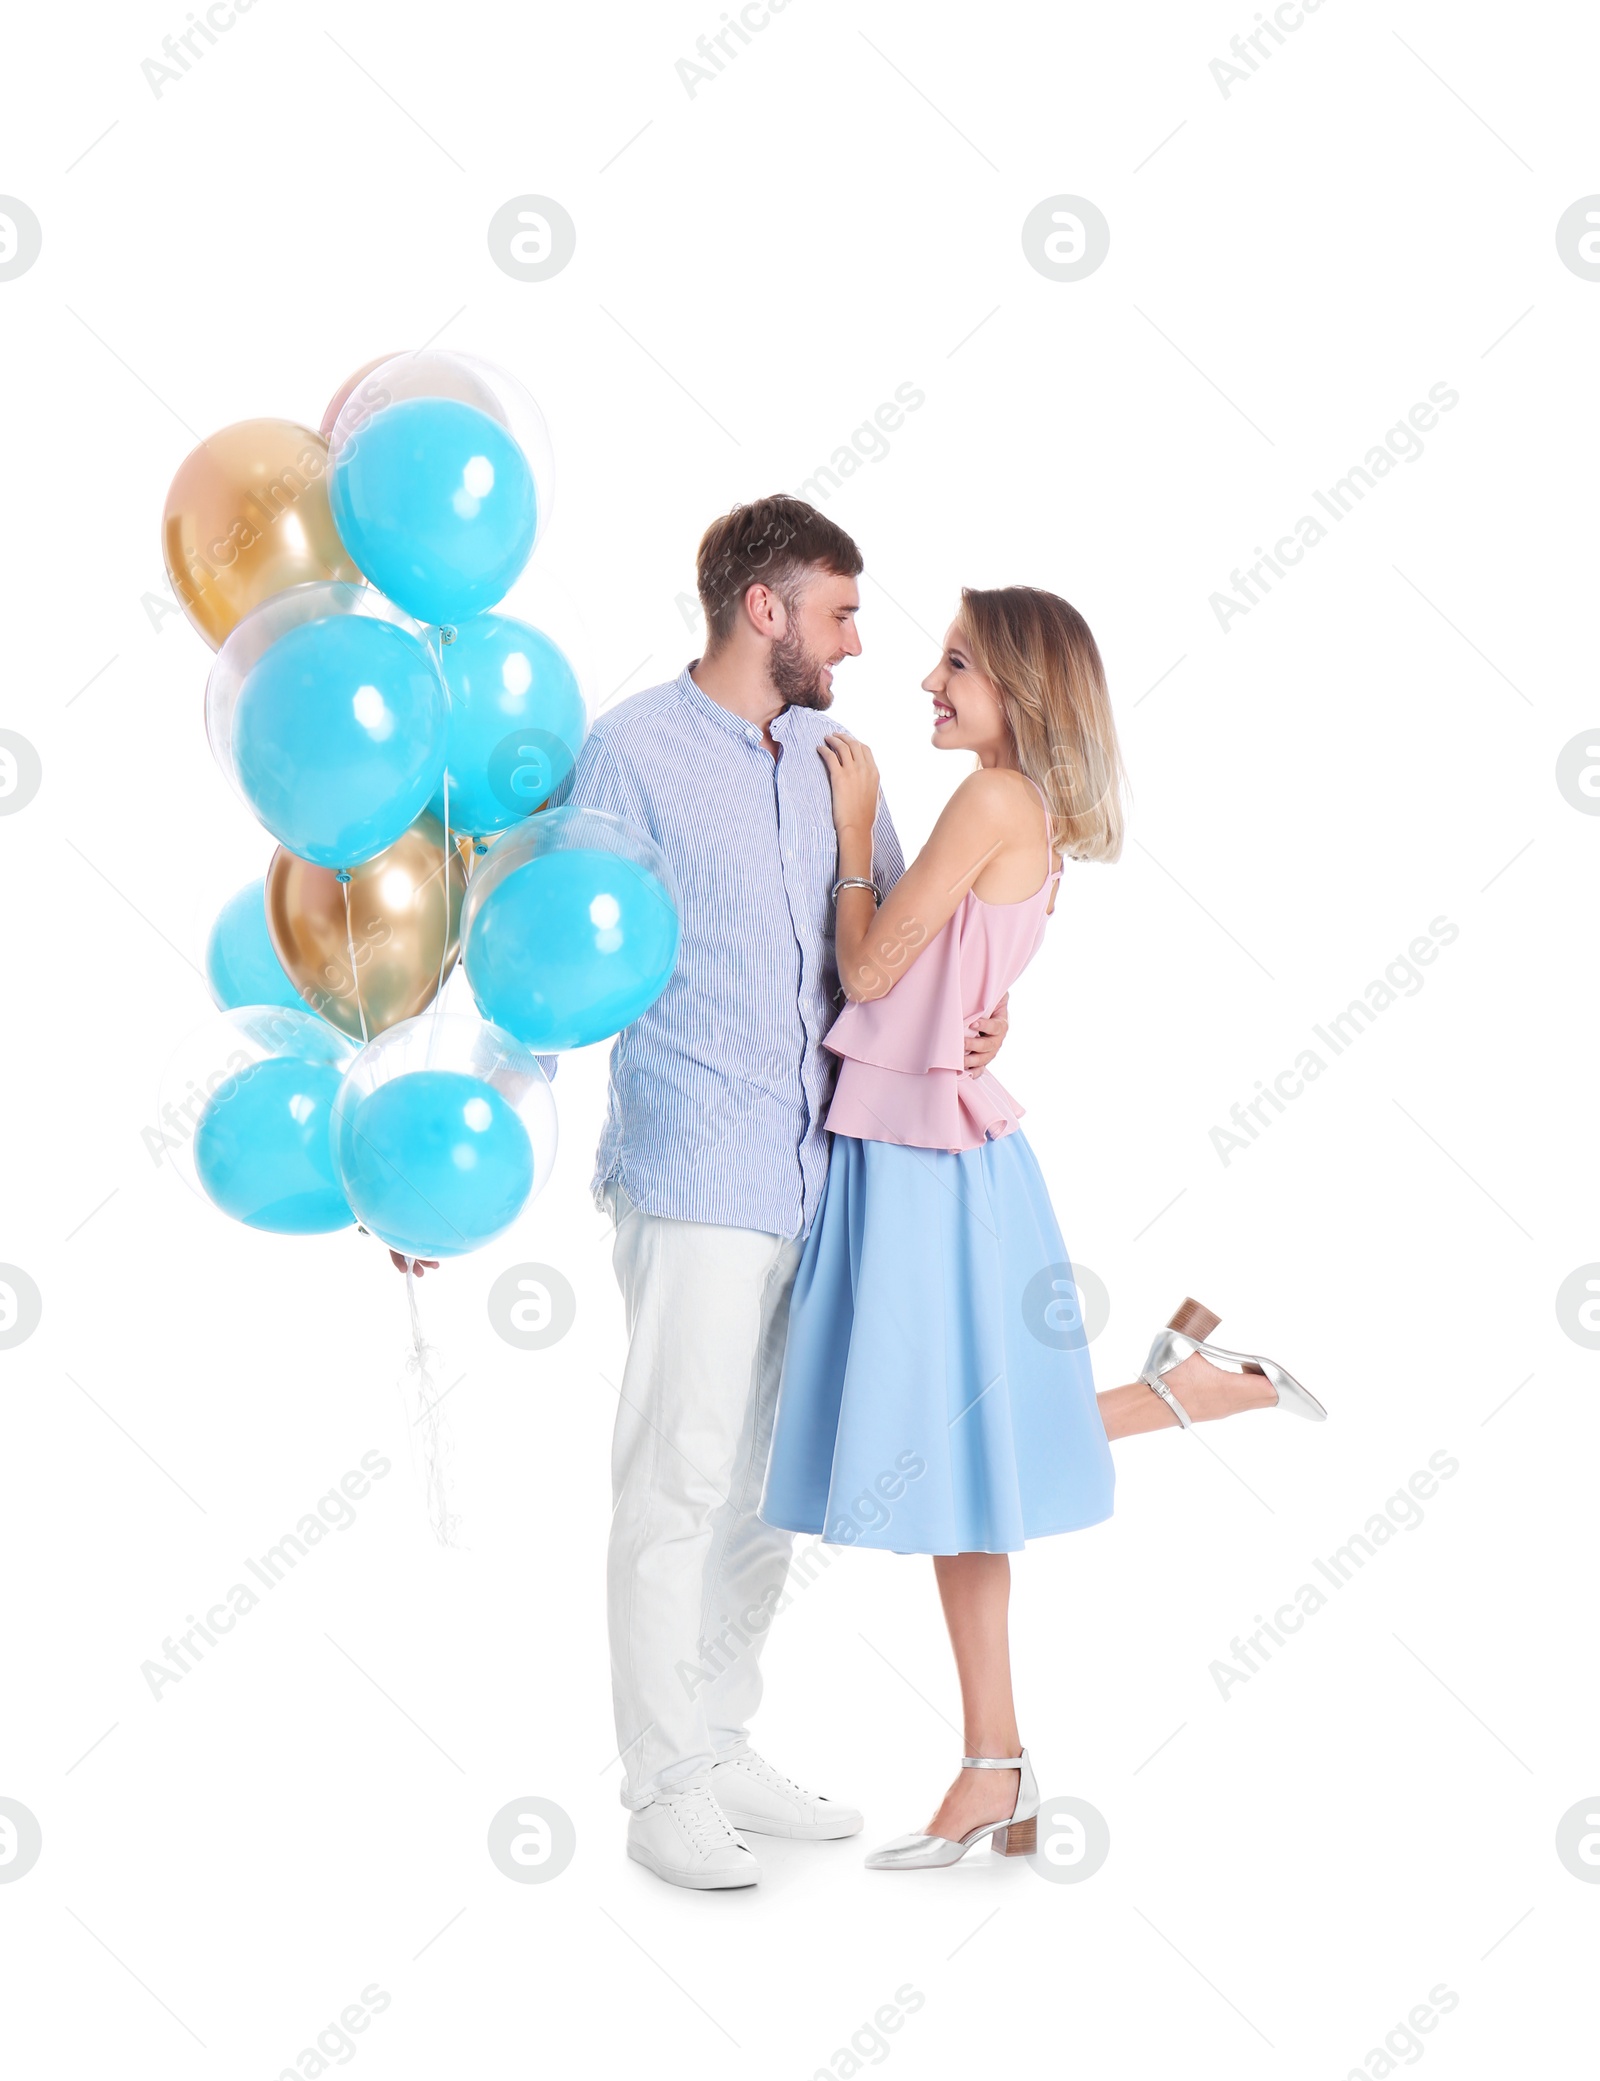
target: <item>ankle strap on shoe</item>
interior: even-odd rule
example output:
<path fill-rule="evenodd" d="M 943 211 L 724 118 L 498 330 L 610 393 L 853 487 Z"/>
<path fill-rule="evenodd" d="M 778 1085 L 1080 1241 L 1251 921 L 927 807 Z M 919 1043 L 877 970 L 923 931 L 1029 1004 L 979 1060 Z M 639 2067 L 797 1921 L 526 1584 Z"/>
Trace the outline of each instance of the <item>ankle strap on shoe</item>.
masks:
<path fill-rule="evenodd" d="M 1026 1750 L 1020 1756 L 1002 1759 L 962 1756 L 961 1768 L 1019 1770 L 1026 1758 Z"/>
<path fill-rule="evenodd" d="M 1192 1428 L 1191 1419 L 1181 1403 L 1159 1374 L 1148 1373 L 1143 1376 L 1145 1382 L 1175 1413 L 1181 1426 L 1185 1429 Z"/>

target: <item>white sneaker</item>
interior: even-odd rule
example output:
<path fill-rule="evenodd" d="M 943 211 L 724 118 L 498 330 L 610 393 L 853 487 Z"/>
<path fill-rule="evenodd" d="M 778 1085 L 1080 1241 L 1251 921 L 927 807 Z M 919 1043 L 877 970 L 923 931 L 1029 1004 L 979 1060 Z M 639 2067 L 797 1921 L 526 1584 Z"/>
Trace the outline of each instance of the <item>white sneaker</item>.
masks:
<path fill-rule="evenodd" d="M 850 1836 L 862 1830 L 863 1816 L 858 1810 L 806 1790 L 776 1770 L 754 1751 L 746 1749 L 714 1765 L 709 1782 L 726 1817 L 740 1830 L 801 1840 L 831 1840 Z"/>
<path fill-rule="evenodd" d="M 632 1813 L 628 1826 L 627 1854 L 670 1884 L 697 1890 L 736 1888 L 757 1884 L 761 1869 L 754 1855 L 740 1842 L 714 1793 L 703 1784 L 686 1790 L 658 1794 L 651 1804 Z"/>

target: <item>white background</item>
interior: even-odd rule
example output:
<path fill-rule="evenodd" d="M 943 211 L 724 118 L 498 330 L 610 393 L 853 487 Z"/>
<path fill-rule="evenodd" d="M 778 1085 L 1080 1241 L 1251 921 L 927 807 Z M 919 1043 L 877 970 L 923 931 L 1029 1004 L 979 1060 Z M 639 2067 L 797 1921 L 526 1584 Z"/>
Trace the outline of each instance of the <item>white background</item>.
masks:
<path fill-rule="evenodd" d="M 1592 191 L 1597 27 L 1583 10 L 1329 1 L 1225 97 L 1209 71 L 1254 8 L 792 3 L 691 97 L 676 72 L 719 7 L 256 6 L 158 97 L 140 73 L 184 8 L 30 8 L 7 31 L 1 183 L 40 217 L 40 261 L 2 284 L 7 665 L 0 720 L 39 749 L 43 789 L 0 829 L 8 983 L 2 1257 L 38 1282 L 42 1326 L 0 1359 L 7 1690 L 0 1790 L 39 1817 L 44 1855 L 0 1896 L 7 2064 L 28 2075 L 279 2076 L 374 1981 L 392 2002 L 351 2045 L 366 2075 L 902 2073 L 1346 2076 L 1441 1982 L 1460 1999 L 1412 2051 L 1436 2075 L 1575 2070 L 1600 1895 L 1557 1861 L 1557 1820 L 1600 1789 L 1590 1602 L 1596 1358 L 1557 1323 L 1557 1286 L 1593 1257 L 1594 822 L 1556 790 L 1557 753 L 1593 726 L 1593 376 L 1600 289 L 1560 263 L 1556 219 Z M 594 700 L 673 676 L 698 646 L 680 611 L 702 525 L 740 497 L 798 485 L 906 381 L 927 401 L 827 506 L 863 545 L 863 657 L 840 674 L 838 714 L 875 746 L 909 848 L 957 776 L 930 753 L 923 677 L 962 582 L 1046 584 L 1083 610 L 1103 647 L 1135 795 L 1124 861 L 1071 872 L 1046 950 L 1016 993 L 1006 1063 L 1073 1252 L 1111 1291 L 1099 1382 L 1133 1377 L 1154 1328 L 1187 1291 L 1223 1313 L 1222 1339 L 1280 1357 L 1328 1403 L 1325 1428 L 1270 1415 L 1120 1446 L 1116 1519 L 1018 1561 L 1014 1623 L 1021 1719 L 1047 1792 L 1091 1801 L 1110 1824 L 1110 1860 L 1081 1885 L 989 1858 L 908 1880 L 863 1871 L 860 1843 L 761 1846 L 762 1886 L 719 1898 L 674 1892 L 624 1860 L 602 1612 L 608 1439 L 624 1343 L 604 1224 L 587 1197 L 605 1050 L 563 1068 L 557 1175 L 512 1235 L 422 1289 L 449 1396 L 462 1549 L 436 1543 L 412 1458 L 402 1285 L 370 1241 L 259 1237 L 197 1203 L 143 1145 L 165 1061 L 210 1006 L 197 966 L 211 915 L 269 856 L 204 743 L 205 645 L 163 601 L 157 521 L 169 477 L 200 435 L 259 413 L 316 421 L 349 370 L 431 336 L 514 370 L 551 421 L 559 504 L 529 582 L 585 625 Z M 960 1750 L 956 1691 L 926 1563 L 844 1553 L 774 1627 L 757 1742 L 784 1770 L 866 1808 L 868 1842 L 923 1823 Z M 373 1448 L 395 1471 L 159 1704 L 139 1668 Z M 1207 601 L 1440 382 L 1460 403 L 1260 606 L 1222 632 Z M 1226 1166 L 1210 1134 L 1440 915 L 1460 933 L 1402 1000 Z M 1460 1470 L 1300 1634 L 1224 1700 L 1208 1670 L 1439 1451 Z M 577 257 L 550 282 L 513 281 L 489 256 L 490 215 L 528 191 L 557 197 L 577 222 Z M 532 1259 L 577 1289 L 577 1326 L 545 1354 L 516 1353 L 488 1325 L 489 1282 Z M 1111 223 L 1110 258 L 1083 282 L 1046 280 L 1023 256 L 1023 217 L 1060 192 L 1090 197 Z M 484 1850 L 490 1816 L 533 1795 L 571 1815 L 578 1854 L 550 1883 L 513 1885 Z M 893 2036 L 840 2050 L 907 1983 L 926 1998 Z"/>

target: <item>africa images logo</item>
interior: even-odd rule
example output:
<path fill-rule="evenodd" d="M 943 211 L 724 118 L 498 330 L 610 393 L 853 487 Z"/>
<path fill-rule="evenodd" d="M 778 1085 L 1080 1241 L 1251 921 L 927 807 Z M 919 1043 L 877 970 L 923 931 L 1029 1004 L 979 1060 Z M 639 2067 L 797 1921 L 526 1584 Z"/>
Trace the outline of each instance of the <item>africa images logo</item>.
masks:
<path fill-rule="evenodd" d="M 1324 1023 L 1314 1023 L 1311 1032 L 1327 1051 L 1327 1057 L 1307 1044 L 1291 1064 L 1276 1074 L 1270 1085 L 1258 1078 L 1254 1097 L 1232 1106 L 1229 1125 L 1210 1128 L 1210 1141 L 1224 1168 L 1259 1137 L 1320 1075 L 1402 997 L 1416 997 L 1425 985 L 1422 968 L 1433 965 L 1441 950 L 1459 938 L 1459 928 L 1443 913 L 1432 920 L 1425 933 L 1413 937 L 1406 952 L 1396 955 L 1362 993 Z"/>
<path fill-rule="evenodd" d="M 1309 497 L 1330 519 L 1304 512 L 1274 543 L 1270 554 L 1258 543 L 1253 552 L 1257 560 L 1230 572 L 1231 593 L 1215 591 L 1208 598 L 1223 635 L 1230 634 L 1230 623 L 1260 606 L 1272 589 L 1273 579 L 1281 580 L 1331 533 L 1329 522 L 1340 525 L 1363 499 L 1396 470 L 1399 461 L 1416 462 L 1426 453 L 1423 437 L 1438 426 L 1441 414 L 1451 412 L 1460 401 L 1458 391 L 1442 381 L 1430 386 L 1427 402 L 1418 401 L 1348 470 L 1324 489 L 1314 489 Z"/>

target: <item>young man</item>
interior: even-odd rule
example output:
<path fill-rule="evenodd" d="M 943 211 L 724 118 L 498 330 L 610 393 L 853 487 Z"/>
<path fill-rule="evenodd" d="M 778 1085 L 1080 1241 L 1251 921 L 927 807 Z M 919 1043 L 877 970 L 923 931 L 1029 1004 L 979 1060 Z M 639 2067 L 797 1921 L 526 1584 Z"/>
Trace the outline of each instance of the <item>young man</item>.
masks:
<path fill-rule="evenodd" d="M 671 1883 L 705 1890 L 755 1884 L 760 1865 L 735 1830 L 819 1841 L 856 1833 L 861 1814 L 799 1788 L 750 1749 L 746 1725 L 760 1698 L 759 1653 L 786 1581 L 792 1537 L 757 1518 L 784 1348 L 790 1288 L 825 1179 L 833 1060 L 820 1045 L 838 1007 L 831 889 L 838 870 L 828 776 L 816 749 L 829 727 L 833 666 L 862 649 L 855 625 L 862 558 L 850 536 L 801 500 L 774 495 L 714 521 L 698 548 L 698 588 L 707 623 L 706 652 L 669 683 L 636 694 L 596 720 L 558 801 L 619 815 L 660 846 L 676 880 L 683 924 L 678 967 L 660 999 L 616 1040 L 594 1191 L 615 1222 L 614 1260 L 631 1336 L 614 1437 L 607 1609 L 629 1855 Z M 882 892 L 903 873 L 901 848 L 881 800 L 874 830 L 873 877 Z M 986 1066 L 1004 1035 L 1004 1011 L 971 1039 L 968 1067 Z"/>

